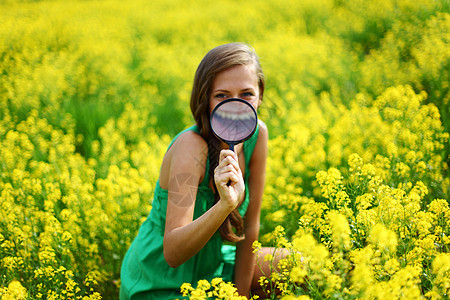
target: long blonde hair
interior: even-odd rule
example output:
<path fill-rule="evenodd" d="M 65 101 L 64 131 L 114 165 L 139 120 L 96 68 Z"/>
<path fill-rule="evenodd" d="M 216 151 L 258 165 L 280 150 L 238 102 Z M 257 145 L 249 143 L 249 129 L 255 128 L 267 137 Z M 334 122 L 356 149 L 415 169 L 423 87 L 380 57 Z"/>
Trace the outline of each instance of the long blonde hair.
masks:
<path fill-rule="evenodd" d="M 214 80 L 217 74 L 234 66 L 241 65 L 254 65 L 258 81 L 259 93 L 261 101 L 263 96 L 265 85 L 264 75 L 257 55 L 252 47 L 243 43 L 231 43 L 219 46 L 209 51 L 202 60 L 197 69 L 195 75 L 190 104 L 191 111 L 202 136 L 207 141 L 208 147 L 208 156 L 210 164 L 208 173 L 212 179 L 214 178 L 214 169 L 217 168 L 220 149 L 220 143 L 211 131 L 210 122 L 209 101 Z M 227 218 L 221 226 L 219 231 L 222 237 L 227 240 L 235 242 L 244 239 L 244 226 L 242 217 L 236 208 Z M 215 189 L 215 200 L 216 202 L 220 199 L 215 186 L 214 180 L 212 180 L 213 185 Z M 232 230 L 234 226 L 236 233 Z"/>

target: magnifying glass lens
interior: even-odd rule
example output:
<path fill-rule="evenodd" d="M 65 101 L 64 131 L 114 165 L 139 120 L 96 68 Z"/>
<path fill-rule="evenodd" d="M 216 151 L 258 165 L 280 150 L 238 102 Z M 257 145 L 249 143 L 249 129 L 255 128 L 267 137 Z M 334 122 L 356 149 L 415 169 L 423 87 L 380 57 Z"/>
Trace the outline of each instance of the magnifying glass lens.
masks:
<path fill-rule="evenodd" d="M 234 145 L 242 142 L 251 137 L 255 130 L 257 125 L 257 113 L 251 104 L 244 100 L 236 98 L 224 100 L 216 106 L 211 114 L 211 127 L 215 135 L 220 139 L 230 145 L 230 150 L 233 144 Z"/>

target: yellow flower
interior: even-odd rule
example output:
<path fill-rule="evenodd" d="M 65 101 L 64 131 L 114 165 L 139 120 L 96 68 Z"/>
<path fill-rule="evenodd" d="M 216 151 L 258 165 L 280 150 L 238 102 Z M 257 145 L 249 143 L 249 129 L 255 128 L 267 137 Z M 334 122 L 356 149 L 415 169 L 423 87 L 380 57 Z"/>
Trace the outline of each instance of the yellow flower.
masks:
<path fill-rule="evenodd" d="M 292 281 L 293 281 L 297 283 L 303 283 L 308 273 L 304 266 L 300 265 L 298 266 L 293 267 L 289 275 Z"/>
<path fill-rule="evenodd" d="M 335 248 L 339 248 L 342 246 L 343 249 L 350 249 L 351 244 L 350 239 L 350 230 L 347 219 L 345 216 L 335 211 L 330 211 L 328 216 L 332 230 L 332 237 Z"/>
<path fill-rule="evenodd" d="M 390 258 L 384 265 L 384 269 L 388 275 L 392 275 L 399 270 L 400 266 L 400 265 L 397 259 L 395 258 Z"/>
<path fill-rule="evenodd" d="M 350 172 L 355 174 L 358 175 L 360 174 L 363 164 L 363 159 L 356 153 L 354 153 L 350 155 L 348 159 L 349 169 Z"/>
<path fill-rule="evenodd" d="M 397 239 L 396 234 L 392 231 L 388 229 L 383 225 L 379 223 L 377 223 L 372 229 L 369 236 L 369 242 L 374 245 L 378 247 L 379 247 L 380 250 L 384 250 L 389 251 L 389 252 L 394 254 L 396 252 L 397 244 Z"/>
<path fill-rule="evenodd" d="M 443 199 L 434 199 L 429 205 L 429 206 L 428 210 L 433 213 L 439 216 L 446 216 L 450 214 L 450 210 L 449 205 L 447 201 Z"/>
<path fill-rule="evenodd" d="M 261 247 L 262 247 L 261 243 L 256 240 L 253 243 L 252 248 L 253 246 L 253 253 L 255 253 L 259 251 L 260 251 Z"/>
<path fill-rule="evenodd" d="M 219 286 L 222 282 L 223 284 L 223 279 L 219 277 L 217 278 L 212 279 L 211 284 L 214 287 Z"/>
<path fill-rule="evenodd" d="M 327 281 L 328 285 L 327 289 L 327 293 L 330 295 L 334 293 L 337 290 L 341 290 L 341 286 L 343 282 L 343 280 L 340 276 L 333 274 L 332 274 L 328 276 Z"/>
<path fill-rule="evenodd" d="M 271 254 L 266 254 L 264 257 L 264 262 L 270 261 L 269 262 L 273 260 L 273 255 Z"/>
<path fill-rule="evenodd" d="M 207 290 L 210 289 L 211 285 L 210 284 L 207 280 L 199 280 L 197 284 L 197 289 Z"/>
<path fill-rule="evenodd" d="M 374 196 L 373 195 L 369 193 L 366 193 L 364 194 L 356 197 L 357 210 L 364 210 L 372 206 L 372 202 L 374 198 Z"/>
<path fill-rule="evenodd" d="M 335 168 L 330 168 L 327 172 L 323 171 L 319 171 L 316 176 L 316 179 L 322 189 L 323 196 L 326 198 L 334 197 L 338 191 L 341 191 L 343 187 L 343 178 L 339 170 Z"/>
<path fill-rule="evenodd" d="M 352 273 L 351 282 L 352 280 L 354 290 L 357 292 L 363 291 L 370 287 L 374 281 L 372 267 L 371 269 L 373 254 L 373 250 L 369 247 L 365 247 L 367 248 L 359 249 L 353 253 L 354 257 L 353 259 L 355 266 L 354 271 L 353 269 Z"/>
<path fill-rule="evenodd" d="M 306 295 L 296 296 L 290 295 L 286 295 L 288 296 L 284 296 L 280 299 L 285 300 L 311 300 L 311 298 L 310 297 Z"/>
<path fill-rule="evenodd" d="M 447 282 L 449 282 L 450 280 L 450 276 L 449 278 L 450 272 L 450 254 L 446 253 L 439 253 L 433 261 L 432 266 L 432 272 L 441 280 L 445 278 L 447 278 Z"/>
<path fill-rule="evenodd" d="M 27 299 L 28 295 L 26 288 L 22 286 L 22 285 L 19 281 L 15 280 L 12 280 L 8 285 L 7 291 L 6 292 L 2 297 L 2 299 L 7 300 L 22 300 Z"/>
<path fill-rule="evenodd" d="M 180 288 L 181 290 L 181 292 L 183 296 L 187 296 L 190 292 L 194 290 L 191 285 L 190 283 L 183 283 Z"/>

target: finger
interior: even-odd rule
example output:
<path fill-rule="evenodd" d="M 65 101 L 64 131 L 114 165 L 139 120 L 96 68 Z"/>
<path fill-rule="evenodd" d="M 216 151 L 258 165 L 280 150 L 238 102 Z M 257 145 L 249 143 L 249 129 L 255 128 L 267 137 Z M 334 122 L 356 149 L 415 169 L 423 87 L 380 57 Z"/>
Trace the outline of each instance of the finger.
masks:
<path fill-rule="evenodd" d="M 226 157 L 231 156 L 234 160 L 238 161 L 238 159 L 237 154 L 233 151 L 226 149 L 222 150 L 221 150 L 219 158 L 219 161 L 221 161 Z"/>
<path fill-rule="evenodd" d="M 234 172 L 228 172 L 219 175 L 215 178 L 216 184 L 218 184 L 222 186 L 233 186 L 239 182 L 239 176 Z"/>
<path fill-rule="evenodd" d="M 227 166 L 220 168 L 216 168 L 215 175 L 215 177 L 220 178 L 225 177 L 223 176 L 228 176 L 231 174 L 236 175 L 234 176 L 239 176 L 239 171 L 237 170 L 232 166 L 231 165 L 227 165 Z"/>
<path fill-rule="evenodd" d="M 216 174 L 219 176 L 223 175 L 232 174 L 238 177 L 241 176 L 242 178 L 242 173 L 238 166 L 237 166 L 234 164 L 229 164 L 224 166 L 218 167 L 215 174 Z"/>
<path fill-rule="evenodd" d="M 230 186 L 233 186 L 239 182 L 239 177 L 238 175 L 234 173 L 230 173 L 229 175 L 228 173 L 228 180 L 226 184 Z M 227 183 L 231 182 L 230 183 L 230 184 Z"/>
<path fill-rule="evenodd" d="M 232 165 L 236 170 L 240 170 L 239 164 L 236 158 L 238 158 L 234 155 L 227 155 L 225 156 L 219 160 L 219 167 L 224 167 L 228 165 Z"/>
<path fill-rule="evenodd" d="M 231 164 L 224 165 L 224 166 L 220 168 L 219 172 L 225 173 L 229 172 L 233 172 L 237 173 L 238 171 L 238 170 L 235 165 L 231 163 Z"/>

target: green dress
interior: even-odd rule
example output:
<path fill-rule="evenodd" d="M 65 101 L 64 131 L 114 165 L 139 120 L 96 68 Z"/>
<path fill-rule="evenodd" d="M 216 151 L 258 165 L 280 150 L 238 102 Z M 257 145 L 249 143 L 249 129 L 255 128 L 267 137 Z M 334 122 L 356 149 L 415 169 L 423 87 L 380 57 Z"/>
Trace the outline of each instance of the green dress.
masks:
<path fill-rule="evenodd" d="M 232 245 L 224 245 L 219 232 L 216 232 L 203 248 L 195 255 L 179 267 L 175 268 L 170 267 L 165 260 L 163 253 L 163 241 L 168 195 L 168 191 L 161 188 L 158 181 L 156 185 L 151 213 L 141 226 L 139 232 L 127 252 L 122 263 L 121 272 L 121 278 L 120 299 L 173 299 L 182 298 L 180 288 L 183 283 L 191 283 L 194 287 L 200 279 L 210 280 L 216 277 L 222 277 L 226 282 L 233 281 L 236 248 Z M 209 160 L 208 158 L 204 178 L 197 191 L 194 213 L 194 220 L 205 213 L 214 203 L 214 195 L 209 185 Z M 245 177 L 245 198 L 238 210 L 243 216 L 246 212 L 249 202 L 248 182 L 249 172 L 249 164 L 258 136 L 258 127 L 255 133 L 249 140 L 244 142 L 244 152 L 246 168 Z M 198 127 L 195 125 L 179 133 L 173 140 L 169 146 L 170 147 L 179 135 L 186 131 L 191 130 L 199 133 Z"/>

